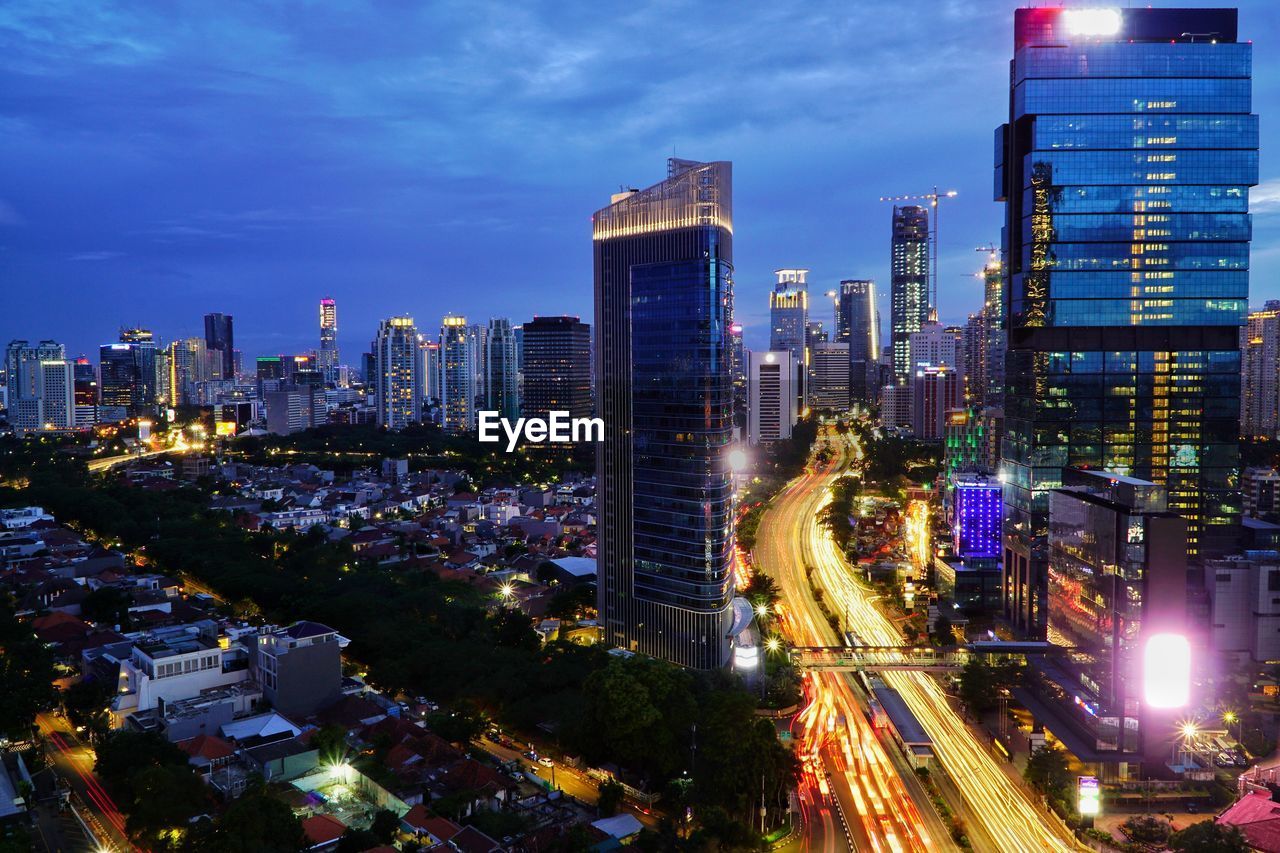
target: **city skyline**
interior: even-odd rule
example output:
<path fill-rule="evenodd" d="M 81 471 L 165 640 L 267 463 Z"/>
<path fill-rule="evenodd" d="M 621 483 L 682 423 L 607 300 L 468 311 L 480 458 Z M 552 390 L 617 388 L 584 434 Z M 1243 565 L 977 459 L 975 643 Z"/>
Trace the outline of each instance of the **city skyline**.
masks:
<path fill-rule="evenodd" d="M 247 356 L 315 349 L 315 300 L 330 295 L 344 305 L 340 343 L 348 364 L 386 316 L 402 313 L 433 321 L 450 312 L 478 318 L 591 313 L 590 259 L 581 246 L 589 227 L 582 214 L 619 185 L 646 185 L 662 176 L 653 164 L 669 154 L 736 162 L 739 241 L 737 315 L 751 349 L 766 344 L 772 269 L 803 265 L 820 293 L 851 277 L 875 279 L 887 323 L 890 208 L 879 196 L 956 188 L 943 219 L 939 280 L 941 320 L 959 325 L 982 301 L 977 246 L 999 241 L 1000 206 L 990 200 L 990 127 L 1001 121 L 1012 3 L 948 3 L 932 16 L 889 15 L 881 4 L 795 9 L 747 7 L 724 30 L 724 55 L 700 66 L 680 57 L 690 37 L 678 24 L 711 12 L 670 15 L 636 11 L 619 22 L 598 15 L 525 10 L 503 22 L 484 12 L 469 20 L 450 10 L 354 46 L 320 12 L 304 23 L 222 9 L 201 20 L 210 31 L 182 32 L 144 12 L 81 18 L 68 11 L 8 7 L 0 68 L 12 130 L 3 144 L 6 189 L 0 196 L 0 271 L 16 290 L 7 295 L 0 340 L 58 338 L 72 355 L 94 352 L 124 325 L 143 325 L 167 342 L 199 334 L 203 313 L 235 315 L 237 344 Z M 1265 160 L 1252 200 L 1255 233 L 1253 307 L 1280 294 L 1280 173 Z M 1277 60 L 1263 51 L 1255 60 L 1255 98 L 1275 98 L 1280 74 Z M 1259 2 L 1241 4 L 1241 32 L 1266 32 L 1276 13 Z M 431 70 L 452 62 L 460 68 L 449 90 L 432 89 Z M 470 39 L 418 38 L 430 22 Z M 237 49 L 212 51 L 200 38 L 216 31 Z M 913 110 L 903 112 L 888 91 L 916 92 Z M 49 298 L 78 310 L 49 317 Z M 656 54 L 665 75 L 641 74 Z M 723 106 L 717 122 L 703 115 L 712 101 Z M 508 246 L 501 254 L 484 251 L 497 237 Z M 1262 147 L 1278 132 L 1263 122 Z M 146 294 L 146 306 L 125 304 L 133 294 Z M 41 105 L 56 88 L 57 107 Z"/>

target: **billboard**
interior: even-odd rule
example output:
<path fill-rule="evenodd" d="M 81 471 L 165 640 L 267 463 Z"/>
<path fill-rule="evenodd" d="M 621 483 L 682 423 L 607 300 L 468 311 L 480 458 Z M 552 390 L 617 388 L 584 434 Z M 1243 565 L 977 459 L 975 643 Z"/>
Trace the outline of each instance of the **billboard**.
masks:
<path fill-rule="evenodd" d="M 1184 635 L 1165 633 L 1151 635 L 1146 641 L 1143 657 L 1143 676 L 1145 701 L 1150 707 L 1160 709 L 1174 709 L 1186 706 L 1190 699 L 1191 651 L 1188 639 Z"/>
<path fill-rule="evenodd" d="M 1078 781 L 1078 811 L 1081 816 L 1090 816 L 1097 815 L 1100 810 L 1100 791 L 1099 780 L 1093 776 L 1079 776 Z"/>

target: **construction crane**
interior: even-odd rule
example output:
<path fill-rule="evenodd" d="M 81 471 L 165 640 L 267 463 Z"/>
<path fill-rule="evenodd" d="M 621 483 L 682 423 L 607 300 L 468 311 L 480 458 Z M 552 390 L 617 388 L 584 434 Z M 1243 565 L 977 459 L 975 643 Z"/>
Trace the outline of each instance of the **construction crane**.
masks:
<path fill-rule="evenodd" d="M 954 190 L 940 191 L 935 185 L 930 193 L 880 197 L 881 202 L 920 201 L 928 201 L 931 211 L 928 241 L 930 256 L 929 289 L 929 305 L 931 314 L 937 310 L 938 245 L 939 201 L 956 197 L 958 193 Z"/>

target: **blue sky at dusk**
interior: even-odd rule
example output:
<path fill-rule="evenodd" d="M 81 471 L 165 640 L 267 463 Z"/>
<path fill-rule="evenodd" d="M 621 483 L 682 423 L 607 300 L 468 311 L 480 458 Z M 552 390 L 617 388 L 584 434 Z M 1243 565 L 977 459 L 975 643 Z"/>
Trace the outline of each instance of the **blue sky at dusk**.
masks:
<path fill-rule="evenodd" d="M 980 302 L 977 246 L 999 240 L 1000 206 L 992 202 L 992 129 L 1004 118 L 1014 2 L 969 0 L 870 2 L 414 2 L 121 4 L 11 0 L 0 10 L 0 338 L 56 338 L 73 353 L 93 353 L 125 323 L 150 327 L 165 340 L 201 333 L 201 314 L 217 310 L 235 315 L 237 345 L 249 356 L 315 348 L 317 299 L 328 294 L 338 299 L 343 361 L 357 365 L 379 318 L 407 312 L 433 332 L 446 312 L 527 319 L 536 313 L 591 314 L 590 216 L 621 185 L 645 186 L 663 178 L 666 157 L 733 160 L 738 314 L 754 347 L 767 340 L 766 299 L 774 267 L 809 266 L 814 289 L 824 290 L 843 277 L 874 277 L 887 292 L 890 208 L 878 196 L 922 192 L 935 185 L 960 192 L 942 211 L 940 297 L 943 320 L 959 321 Z M 1254 111 L 1262 115 L 1262 185 L 1255 189 L 1251 304 L 1280 292 L 1280 117 L 1280 3 L 1241 2 L 1240 37 L 1254 40 Z"/>

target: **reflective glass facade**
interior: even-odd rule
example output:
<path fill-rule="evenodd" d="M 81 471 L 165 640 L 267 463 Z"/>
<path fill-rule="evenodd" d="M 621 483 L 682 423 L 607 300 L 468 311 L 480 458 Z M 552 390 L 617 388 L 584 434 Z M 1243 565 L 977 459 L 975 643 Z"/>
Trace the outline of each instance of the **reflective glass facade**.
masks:
<path fill-rule="evenodd" d="M 600 612 L 607 643 L 695 668 L 714 669 L 727 662 L 732 621 L 732 478 L 726 454 L 732 437 L 733 395 L 731 360 L 732 245 L 729 162 L 701 163 L 672 160 L 667 180 L 646 190 L 625 194 L 593 217 L 598 411 L 605 424 L 605 439 L 598 449 L 598 585 Z"/>
<path fill-rule="evenodd" d="M 1063 466 L 1100 468 L 1153 481 L 1167 489 L 1169 510 L 1186 517 L 1191 558 L 1214 556 L 1231 546 L 1238 517 L 1239 328 L 1247 310 L 1250 227 L 1247 189 L 1257 182 L 1257 117 L 1251 114 L 1251 45 L 1235 42 L 1235 10 L 1120 10 L 1120 32 L 1104 37 L 1071 33 L 1063 9 L 1017 10 L 1009 122 L 996 133 L 996 197 L 1004 202 L 1005 322 L 1008 338 L 1003 463 L 1006 508 L 1005 599 L 1009 616 L 1031 634 L 1045 633 L 1047 492 L 1061 485 Z"/>
<path fill-rule="evenodd" d="M 907 382 L 911 372 L 909 343 L 911 334 L 917 331 L 928 321 L 929 311 L 928 279 L 930 266 L 929 251 L 929 214 L 926 208 L 919 206 L 895 206 L 893 210 L 891 241 L 891 339 L 894 372 L 898 381 Z"/>

